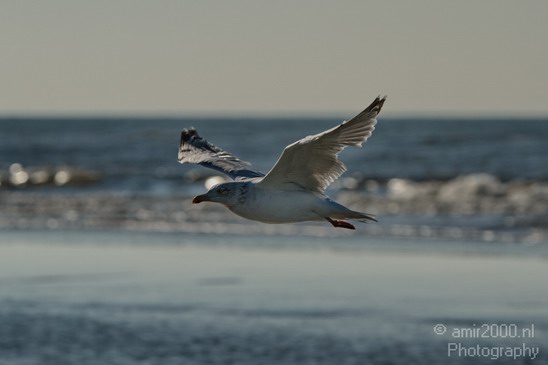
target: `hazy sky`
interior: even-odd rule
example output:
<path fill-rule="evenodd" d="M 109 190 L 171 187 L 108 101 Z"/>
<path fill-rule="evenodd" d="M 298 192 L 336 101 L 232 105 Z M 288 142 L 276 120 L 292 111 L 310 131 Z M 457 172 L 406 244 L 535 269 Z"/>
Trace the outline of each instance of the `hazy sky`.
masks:
<path fill-rule="evenodd" d="M 510 114 L 548 115 L 548 0 L 372 1 L 178 1 L 138 0 L 48 1 L 0 0 L 0 115 L 49 113 L 90 114 L 241 114 L 336 113 L 346 115 L 356 113 L 379 94 L 389 94 L 385 115 L 434 114 Z"/>

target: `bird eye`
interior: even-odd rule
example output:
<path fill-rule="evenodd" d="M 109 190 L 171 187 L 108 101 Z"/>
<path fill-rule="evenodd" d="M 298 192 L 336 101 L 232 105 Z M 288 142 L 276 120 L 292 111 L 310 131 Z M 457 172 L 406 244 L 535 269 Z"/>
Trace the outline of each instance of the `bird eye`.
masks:
<path fill-rule="evenodd" d="M 217 191 L 218 194 L 225 194 L 227 191 L 227 189 L 225 188 L 218 188 Z"/>

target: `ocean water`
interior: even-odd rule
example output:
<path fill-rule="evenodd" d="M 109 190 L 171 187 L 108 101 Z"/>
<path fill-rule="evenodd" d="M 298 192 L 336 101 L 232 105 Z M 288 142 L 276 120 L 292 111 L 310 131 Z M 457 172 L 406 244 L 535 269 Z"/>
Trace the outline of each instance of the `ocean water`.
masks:
<path fill-rule="evenodd" d="M 158 191 L 163 189 L 167 193 L 178 192 L 187 188 L 181 179 L 192 167 L 180 167 L 176 160 L 180 130 L 194 125 L 204 138 L 267 172 L 274 163 L 285 146 L 307 135 L 318 133 L 339 123 L 340 119 L 184 119 L 28 119 L 0 119 L 0 170 L 7 170 L 12 163 L 19 163 L 24 166 L 45 167 L 66 166 L 96 171 L 102 177 L 95 189 L 118 191 Z M 362 149 L 348 148 L 341 155 L 350 172 L 371 179 L 384 181 L 393 178 L 403 178 L 422 181 L 433 179 L 450 179 L 460 175 L 482 172 L 490 174 L 504 181 L 516 179 L 548 180 L 548 143 L 548 120 L 434 119 L 380 119 L 374 134 Z"/>
<path fill-rule="evenodd" d="M 319 235 L 331 233 L 315 226 L 300 228 L 290 225 L 275 228 L 244 221 L 217 207 L 192 207 L 187 198 L 204 191 L 204 179 L 218 173 L 198 166 L 178 164 L 176 159 L 181 129 L 194 126 L 204 138 L 267 172 L 274 163 L 285 146 L 307 135 L 318 133 L 340 123 L 338 118 L 295 119 L 289 118 L 135 118 L 2 118 L 0 122 L 0 196 L 5 208 L 0 215 L 0 228 L 134 228 L 158 230 L 213 230 L 217 232 L 266 232 L 293 234 L 306 231 Z M 393 119 L 381 117 L 373 135 L 362 148 L 347 148 L 340 156 L 350 170 L 329 189 L 330 195 L 353 208 L 377 215 L 382 224 L 363 228 L 367 234 L 453 237 L 461 239 L 478 239 L 541 242 L 548 238 L 548 119 Z M 204 221 L 222 224 L 216 228 L 199 226 Z"/>

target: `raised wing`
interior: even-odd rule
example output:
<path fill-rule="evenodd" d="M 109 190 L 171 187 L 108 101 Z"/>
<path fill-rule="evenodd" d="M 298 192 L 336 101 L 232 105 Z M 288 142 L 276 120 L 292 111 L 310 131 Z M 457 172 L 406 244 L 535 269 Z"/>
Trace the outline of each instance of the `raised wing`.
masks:
<path fill-rule="evenodd" d="M 250 163 L 241 160 L 229 153 L 213 145 L 206 140 L 199 136 L 197 132 L 193 127 L 189 129 L 185 129 L 181 132 L 181 136 L 178 156 L 178 160 L 180 164 L 189 163 L 198 164 L 224 173 L 234 180 L 242 180 L 264 176 L 264 174 L 252 167 Z"/>
<path fill-rule="evenodd" d="M 306 137 L 286 147 L 276 164 L 259 183 L 261 186 L 281 190 L 309 190 L 321 193 L 346 170 L 345 166 L 336 156 L 347 146 L 361 146 L 373 132 L 377 117 L 387 97 L 378 97 L 365 110 L 350 120 L 344 122 L 338 126 L 318 134 Z"/>

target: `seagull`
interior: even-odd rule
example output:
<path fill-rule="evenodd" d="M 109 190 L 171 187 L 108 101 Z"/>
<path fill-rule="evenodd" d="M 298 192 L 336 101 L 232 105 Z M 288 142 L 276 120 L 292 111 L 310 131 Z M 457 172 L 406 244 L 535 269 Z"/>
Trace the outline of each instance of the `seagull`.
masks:
<path fill-rule="evenodd" d="M 214 185 L 206 194 L 195 196 L 191 203 L 211 202 L 220 203 L 236 214 L 247 219 L 272 224 L 325 220 L 335 227 L 356 229 L 348 220 L 354 220 L 362 222 L 377 221 L 371 214 L 354 211 L 330 199 L 325 193 L 326 188 L 346 171 L 346 167 L 336 156 L 347 146 L 360 147 L 371 135 L 386 97 L 377 97 L 366 109 L 351 119 L 333 128 L 317 134 L 305 137 L 286 147 L 276 163 L 266 175 L 254 168 L 248 163 L 212 144 L 200 137 L 194 128 L 184 129 L 181 134 L 178 156 L 178 163 L 193 163 L 222 172 L 230 177 L 233 181 Z"/>

